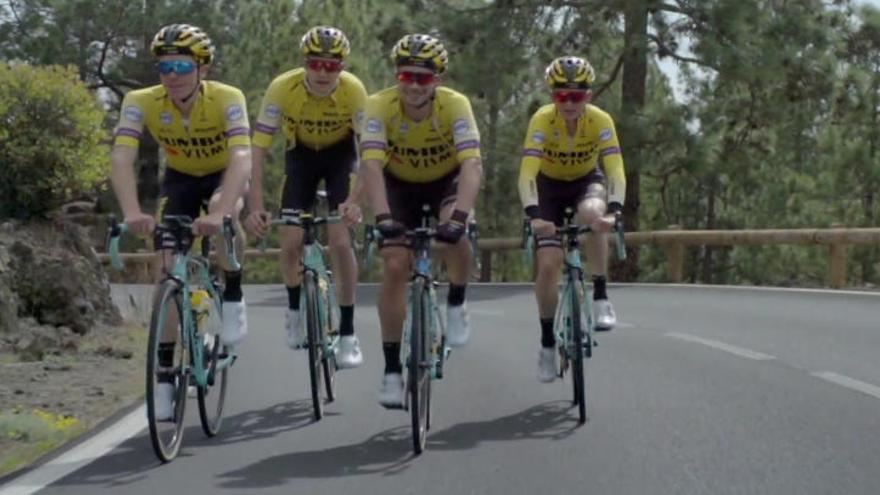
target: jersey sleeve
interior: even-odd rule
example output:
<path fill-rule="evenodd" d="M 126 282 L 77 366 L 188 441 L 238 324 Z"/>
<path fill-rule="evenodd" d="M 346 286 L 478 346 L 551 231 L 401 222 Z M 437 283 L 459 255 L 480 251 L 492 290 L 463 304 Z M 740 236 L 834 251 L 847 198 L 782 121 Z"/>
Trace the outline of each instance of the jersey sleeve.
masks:
<path fill-rule="evenodd" d="M 119 121 L 114 131 L 114 145 L 125 146 L 134 148 L 138 148 L 140 139 L 143 132 L 145 117 L 145 108 L 144 99 L 140 93 L 133 91 L 126 94 L 122 103 Z"/>
<path fill-rule="evenodd" d="M 530 121 L 523 146 L 523 155 L 521 160 L 518 184 L 519 192 L 523 208 L 538 205 L 538 196 L 536 179 L 541 167 L 541 163 L 544 153 L 543 145 L 545 138 L 545 132 L 538 114 L 534 114 Z"/>
<path fill-rule="evenodd" d="M 263 98 L 256 122 L 254 127 L 253 140 L 254 145 L 262 148 L 266 148 L 270 147 L 274 137 L 281 127 L 282 115 L 282 102 L 283 98 L 282 91 L 283 85 L 273 82 L 268 88 Z"/>
<path fill-rule="evenodd" d="M 613 121 L 610 116 L 606 115 L 603 123 L 599 129 L 597 139 L 599 143 L 599 157 L 601 165 L 607 178 L 608 203 L 617 203 L 622 206 L 624 204 L 626 191 L 626 179 L 623 160 L 620 146 Z"/>
<path fill-rule="evenodd" d="M 362 160 L 380 160 L 384 165 L 387 161 L 387 142 L 386 125 L 384 121 L 382 104 L 383 100 L 375 96 L 366 99 L 364 110 L 360 147 Z"/>
<path fill-rule="evenodd" d="M 350 95 L 352 122 L 352 128 L 354 133 L 359 136 L 362 131 L 364 120 L 364 109 L 367 98 L 366 90 L 364 86 L 359 80 L 355 80 Z"/>
<path fill-rule="evenodd" d="M 452 133 L 458 161 L 461 162 L 470 158 L 480 158 L 480 137 L 478 128 L 475 121 L 469 100 L 463 96 L 458 96 L 450 101 L 449 114 L 452 120 Z"/>
<path fill-rule="evenodd" d="M 225 134 L 230 148 L 236 146 L 250 146 L 250 130 L 245 99 L 243 94 L 240 90 L 236 89 L 230 92 L 228 98 L 225 99 L 223 111 L 225 124 Z"/>

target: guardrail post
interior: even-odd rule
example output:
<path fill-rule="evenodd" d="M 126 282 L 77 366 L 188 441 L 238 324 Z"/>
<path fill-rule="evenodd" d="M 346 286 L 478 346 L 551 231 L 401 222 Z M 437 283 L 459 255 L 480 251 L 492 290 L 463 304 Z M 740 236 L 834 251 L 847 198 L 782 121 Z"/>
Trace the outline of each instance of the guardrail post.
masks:
<path fill-rule="evenodd" d="M 667 276 L 670 282 L 676 283 L 680 283 L 683 279 L 684 249 L 684 244 L 673 243 L 665 246 L 665 250 L 667 258 Z M 667 230 L 682 230 L 681 225 L 669 225 Z"/>
<path fill-rule="evenodd" d="M 841 288 L 846 286 L 847 270 L 847 245 L 842 243 L 838 243 L 829 245 L 829 259 L 827 279 L 827 284 L 832 288 Z M 843 224 L 832 224 L 830 228 L 844 228 Z"/>

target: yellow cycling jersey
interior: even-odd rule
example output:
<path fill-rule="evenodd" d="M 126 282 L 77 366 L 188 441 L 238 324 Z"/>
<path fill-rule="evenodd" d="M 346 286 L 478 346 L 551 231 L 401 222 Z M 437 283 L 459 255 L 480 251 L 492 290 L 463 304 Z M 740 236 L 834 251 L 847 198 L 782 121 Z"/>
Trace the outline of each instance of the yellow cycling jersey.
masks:
<path fill-rule="evenodd" d="M 434 181 L 445 176 L 457 168 L 465 159 L 480 158 L 480 138 L 478 129 L 467 97 L 453 90 L 437 86 L 431 112 L 428 117 L 419 122 L 414 122 L 404 114 L 397 87 L 391 87 L 370 96 L 365 104 L 364 121 L 361 137 L 361 160 L 375 159 L 383 162 L 388 173 L 406 182 L 422 183 Z"/>
<path fill-rule="evenodd" d="M 588 104 L 577 123 L 577 129 L 574 137 L 569 137 L 564 117 L 558 114 L 554 103 L 542 107 L 532 116 L 524 142 L 524 150 L 520 168 L 519 185 L 520 196 L 524 207 L 538 204 L 536 177 L 540 173 L 552 179 L 570 181 L 583 177 L 601 165 L 607 178 L 608 203 L 617 202 L 622 205 L 625 199 L 626 181 L 621 151 L 612 118 L 607 113 L 595 106 Z"/>
<path fill-rule="evenodd" d="M 290 149 L 299 143 L 314 150 L 319 150 L 335 144 L 345 139 L 350 139 L 352 132 L 357 132 L 358 120 L 362 114 L 364 102 L 367 97 L 366 91 L 361 81 L 354 75 L 345 71 L 341 71 L 336 89 L 324 98 L 313 95 L 307 91 L 304 68 L 299 68 L 284 73 L 275 78 L 266 91 L 254 129 L 253 144 L 263 148 L 268 148 L 278 130 L 282 127 Z"/>
<path fill-rule="evenodd" d="M 124 98 L 119 122 L 114 132 L 114 145 L 137 148 L 145 126 L 164 149 L 170 168 L 186 174 L 200 177 L 225 169 L 229 163 L 229 147 L 250 145 L 250 133 L 245 99 L 241 91 L 234 87 L 213 81 L 203 81 L 187 119 L 183 117 L 179 110 L 172 102 L 163 86 L 159 85 L 129 92 Z"/>

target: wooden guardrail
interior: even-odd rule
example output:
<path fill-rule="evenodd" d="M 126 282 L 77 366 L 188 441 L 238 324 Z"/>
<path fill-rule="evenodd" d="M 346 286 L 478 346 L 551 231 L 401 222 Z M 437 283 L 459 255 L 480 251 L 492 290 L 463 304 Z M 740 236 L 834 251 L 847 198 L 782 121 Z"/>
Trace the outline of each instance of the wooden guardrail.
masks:
<path fill-rule="evenodd" d="M 667 275 L 670 282 L 681 282 L 683 278 L 685 247 L 697 245 L 718 246 L 795 245 L 806 245 L 827 246 L 829 254 L 827 285 L 836 289 L 846 285 L 847 252 L 850 245 L 880 245 L 880 228 L 855 228 L 803 229 L 735 230 L 711 230 L 685 231 L 676 226 L 670 226 L 668 230 L 625 233 L 627 246 L 658 245 L 664 248 L 667 258 Z M 120 256 L 126 263 L 138 265 L 135 269 L 135 278 L 145 281 L 150 279 L 151 267 L 156 258 L 152 253 L 125 253 Z M 521 248 L 521 237 L 479 239 L 479 247 L 484 253 Z M 263 257 L 277 257 L 280 250 L 276 248 L 263 251 L 252 249 L 246 251 L 245 260 Z M 102 252 L 99 257 L 103 263 L 109 263 L 109 256 Z"/>

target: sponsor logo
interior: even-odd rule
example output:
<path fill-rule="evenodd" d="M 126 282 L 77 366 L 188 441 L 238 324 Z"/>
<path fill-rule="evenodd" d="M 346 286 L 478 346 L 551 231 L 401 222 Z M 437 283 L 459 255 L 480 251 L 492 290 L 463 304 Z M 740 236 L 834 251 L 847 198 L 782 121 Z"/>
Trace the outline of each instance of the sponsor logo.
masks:
<path fill-rule="evenodd" d="M 470 128 L 469 122 L 465 119 L 459 119 L 454 122 L 453 129 L 453 133 L 456 135 L 460 135 L 464 134 L 468 132 Z"/>
<path fill-rule="evenodd" d="M 123 114 L 126 119 L 133 122 L 141 122 L 143 118 L 143 114 L 140 108 L 133 106 L 129 106 L 124 109 Z"/>
<path fill-rule="evenodd" d="M 165 125 L 169 125 L 172 123 L 173 119 L 171 112 L 167 111 L 162 111 L 160 114 L 159 118 L 161 123 Z"/>
<path fill-rule="evenodd" d="M 613 133 L 611 129 L 607 128 L 604 128 L 600 130 L 599 135 L 599 139 L 602 141 L 606 141 L 611 139 L 613 135 Z"/>
<path fill-rule="evenodd" d="M 373 133 L 379 133 L 382 129 L 382 123 L 377 119 L 372 118 L 368 120 L 366 126 L 366 132 Z"/>
<path fill-rule="evenodd" d="M 399 131 L 402 134 L 404 134 L 408 132 L 408 125 L 406 122 L 402 122 L 400 126 Z"/>
<path fill-rule="evenodd" d="M 540 131 L 536 131 L 532 136 L 532 138 L 534 142 L 539 144 L 543 143 L 545 139 L 545 135 L 541 132 Z"/>
<path fill-rule="evenodd" d="M 281 111 L 279 107 L 273 104 L 271 104 L 266 107 L 265 111 L 265 115 L 271 119 L 277 119 L 281 115 Z"/>
<path fill-rule="evenodd" d="M 240 105 L 235 104 L 227 107 L 226 112 L 226 116 L 228 120 L 233 121 L 242 119 L 243 115 L 243 111 Z"/>

